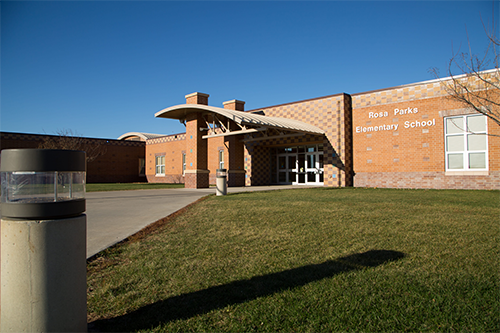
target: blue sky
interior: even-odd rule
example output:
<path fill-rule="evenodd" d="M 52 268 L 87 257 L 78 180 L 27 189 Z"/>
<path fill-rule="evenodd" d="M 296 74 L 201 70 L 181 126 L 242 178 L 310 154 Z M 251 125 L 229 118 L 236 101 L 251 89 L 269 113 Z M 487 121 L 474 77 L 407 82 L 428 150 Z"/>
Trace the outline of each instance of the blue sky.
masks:
<path fill-rule="evenodd" d="M 222 107 L 224 101 L 238 99 L 246 102 L 246 110 L 345 92 L 350 94 L 434 79 L 428 69 L 437 68 L 444 75 L 454 50 L 468 51 L 467 34 L 474 54 L 483 54 L 488 44 L 481 20 L 491 26 L 493 12 L 498 26 L 498 2 L 493 10 L 493 1 L 321 1 L 317 2 L 281 1 L 196 1 L 1 1 L 1 96 L 0 131 L 51 134 L 68 130 L 83 136 L 105 138 L 115 138 L 130 131 L 169 134 L 185 132 L 179 121 L 154 118 L 154 114 L 163 108 L 185 103 L 185 95 L 197 91 L 210 94 L 209 105 Z"/>

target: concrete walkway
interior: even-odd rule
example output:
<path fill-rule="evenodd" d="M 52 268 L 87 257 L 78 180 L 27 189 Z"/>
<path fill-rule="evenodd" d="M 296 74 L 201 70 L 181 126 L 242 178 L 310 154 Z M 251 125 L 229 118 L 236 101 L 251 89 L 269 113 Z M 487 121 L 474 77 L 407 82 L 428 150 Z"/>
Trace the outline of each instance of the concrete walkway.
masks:
<path fill-rule="evenodd" d="M 136 233 L 145 227 L 179 210 L 205 196 L 215 193 L 215 187 L 205 189 L 168 189 L 146 190 L 99 192 L 91 192 L 86 194 L 87 234 L 87 258 L 88 258 Z M 228 188 L 228 193 L 274 190 L 298 188 L 305 188 L 305 186 L 285 185 L 287 186 L 264 186 Z"/>

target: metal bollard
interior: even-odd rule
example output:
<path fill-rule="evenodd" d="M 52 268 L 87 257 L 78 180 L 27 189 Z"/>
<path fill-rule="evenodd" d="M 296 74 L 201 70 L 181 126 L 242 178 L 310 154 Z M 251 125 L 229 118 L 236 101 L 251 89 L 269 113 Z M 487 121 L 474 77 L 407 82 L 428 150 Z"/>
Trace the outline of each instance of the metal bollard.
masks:
<path fill-rule="evenodd" d="M 216 195 L 218 196 L 227 194 L 227 174 L 226 169 L 217 169 L 216 172 Z"/>

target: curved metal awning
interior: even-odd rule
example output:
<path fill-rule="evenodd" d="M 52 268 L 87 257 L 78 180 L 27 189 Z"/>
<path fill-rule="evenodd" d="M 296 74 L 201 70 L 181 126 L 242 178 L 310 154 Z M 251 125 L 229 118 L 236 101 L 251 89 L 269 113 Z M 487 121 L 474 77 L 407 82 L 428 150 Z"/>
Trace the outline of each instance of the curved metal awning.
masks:
<path fill-rule="evenodd" d="M 157 134 L 138 132 L 129 132 L 122 135 L 117 139 L 120 140 L 126 140 L 132 138 L 137 137 L 143 140 L 144 141 L 155 138 L 166 136 L 166 134 Z"/>
<path fill-rule="evenodd" d="M 285 118 L 271 117 L 247 112 L 231 110 L 217 107 L 197 104 L 183 104 L 170 107 L 157 112 L 154 117 L 176 119 L 184 122 L 188 114 L 193 113 L 203 113 L 207 126 L 204 130 L 208 130 L 208 134 L 202 138 L 243 134 L 247 134 L 257 132 L 261 132 L 273 129 L 284 135 L 282 131 L 292 132 L 306 134 L 313 134 L 320 135 L 325 134 L 323 130 L 315 126 L 299 121 Z M 231 130 L 227 120 L 233 121 L 239 126 L 239 130 Z"/>

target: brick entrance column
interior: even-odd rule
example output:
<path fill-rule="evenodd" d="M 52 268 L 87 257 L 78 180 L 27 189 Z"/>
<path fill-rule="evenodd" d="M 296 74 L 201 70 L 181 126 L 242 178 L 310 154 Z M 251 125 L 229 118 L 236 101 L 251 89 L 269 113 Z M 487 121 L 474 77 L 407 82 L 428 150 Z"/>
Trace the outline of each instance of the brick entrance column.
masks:
<path fill-rule="evenodd" d="M 207 139 L 202 139 L 203 133 L 198 129 L 201 127 L 206 127 L 201 112 L 195 112 L 186 116 L 186 159 L 185 182 L 185 188 L 209 188 L 209 177 L 207 149 Z M 208 105 L 208 99 L 209 95 L 197 92 L 192 94 L 186 95 L 186 104 L 199 104 Z"/>
<path fill-rule="evenodd" d="M 244 154 L 244 145 L 242 141 L 244 135 L 235 135 L 231 136 L 228 136 L 223 139 L 228 149 L 228 154 L 226 167 L 228 171 L 228 187 L 234 187 L 245 186 Z M 232 100 L 223 103 L 225 109 L 239 111 L 244 111 L 244 106 L 245 102 L 237 100 Z M 231 131 L 240 129 L 235 123 L 231 123 L 230 126 Z"/>

